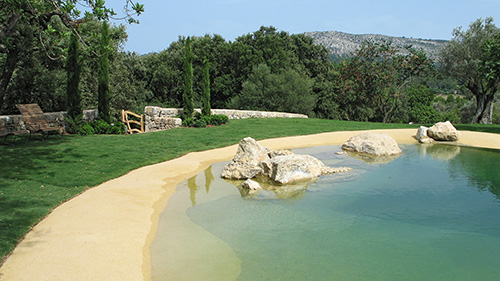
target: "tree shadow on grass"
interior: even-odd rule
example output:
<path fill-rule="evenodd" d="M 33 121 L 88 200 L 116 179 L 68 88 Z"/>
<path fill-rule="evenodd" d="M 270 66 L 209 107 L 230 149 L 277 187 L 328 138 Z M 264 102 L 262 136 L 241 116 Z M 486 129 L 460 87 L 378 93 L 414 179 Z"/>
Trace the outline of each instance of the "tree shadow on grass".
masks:
<path fill-rule="evenodd" d="M 63 144 L 67 141 L 65 137 L 54 140 L 47 140 L 43 142 L 34 140 L 24 144 L 19 144 L 15 146 L 4 147 L 0 147 L 0 160 L 1 164 L 0 169 L 1 178 L 19 180 L 32 180 L 36 178 L 50 177 L 54 176 L 54 168 L 65 161 L 69 164 L 72 162 L 65 160 L 64 155 L 69 155 L 66 159 L 77 158 L 82 155 L 75 154 L 74 150 L 70 147 L 63 148 Z M 70 167 L 58 167 L 62 169 L 70 169 Z"/>

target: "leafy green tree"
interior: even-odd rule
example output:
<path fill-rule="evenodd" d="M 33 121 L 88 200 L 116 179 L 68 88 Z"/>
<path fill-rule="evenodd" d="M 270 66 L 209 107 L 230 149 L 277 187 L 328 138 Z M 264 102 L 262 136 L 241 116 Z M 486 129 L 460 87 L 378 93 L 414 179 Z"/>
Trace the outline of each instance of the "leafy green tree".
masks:
<path fill-rule="evenodd" d="M 211 114 L 210 97 L 210 75 L 209 71 L 210 67 L 210 63 L 205 59 L 203 62 L 203 66 L 202 93 L 202 115 L 205 116 L 210 116 Z"/>
<path fill-rule="evenodd" d="M 191 45 L 191 40 L 189 36 L 186 41 L 185 47 L 184 64 L 184 84 L 183 107 L 183 112 L 184 118 L 189 118 L 193 117 L 194 109 L 194 103 L 193 98 L 194 94 L 193 89 L 193 62 L 194 56 L 192 52 Z"/>
<path fill-rule="evenodd" d="M 66 79 L 63 69 L 64 65 L 62 61 L 56 61 L 49 59 L 43 51 L 35 49 L 38 39 L 37 29 L 28 22 L 18 22 L 18 28 L 22 37 L 17 38 L 13 38 L 5 46 L 8 52 L 2 55 L 0 52 L 0 72 L 2 76 L 1 80 L 0 101 L 1 106 L 0 113 L 8 114 L 19 113 L 15 105 L 19 103 L 39 103 L 44 111 L 55 110 L 63 110 L 65 101 L 65 89 Z M 66 49 L 68 45 L 66 41 Z"/>
<path fill-rule="evenodd" d="M 66 66 L 68 76 L 67 83 L 67 116 L 70 120 L 76 124 L 79 124 L 82 116 L 81 99 L 79 89 L 80 76 L 81 68 L 79 58 L 79 45 L 77 36 L 75 32 L 71 33 L 69 46 L 68 55 Z"/>
<path fill-rule="evenodd" d="M 241 87 L 241 80 L 236 76 L 237 64 L 236 58 L 231 47 L 231 43 L 227 42 L 219 35 L 206 35 L 202 37 L 197 37 L 193 38 L 193 52 L 195 56 L 194 67 L 194 81 L 195 92 L 203 93 L 203 83 L 197 83 L 203 80 L 203 60 L 205 59 L 210 62 L 209 76 L 210 80 L 210 103 L 212 108 L 225 108 L 229 100 L 236 90 L 237 87 Z"/>
<path fill-rule="evenodd" d="M 67 29 L 76 31 L 76 27 L 90 20 L 96 19 L 103 20 L 117 16 L 113 10 L 106 7 L 104 1 L 87 0 L 83 1 L 47 0 L 11 0 L 0 2 L 0 60 L 1 64 L 0 77 L 0 109 L 4 108 L 3 103 L 5 99 L 15 100 L 17 97 L 5 97 L 12 92 L 7 90 L 22 60 L 25 60 L 24 53 L 44 52 L 52 60 L 58 60 L 62 58 L 62 53 L 67 45 L 67 37 L 70 32 L 61 30 L 55 27 L 60 24 Z M 133 16 L 140 15 L 144 10 L 144 6 L 131 0 L 125 1 L 123 18 L 130 22 L 138 22 Z M 80 10 L 76 9 L 77 3 L 90 8 L 85 11 L 83 17 Z M 31 28 L 31 32 L 36 34 L 36 40 L 32 40 L 33 36 L 25 33 L 27 25 Z"/>
<path fill-rule="evenodd" d="M 491 114 L 493 105 L 494 97 L 497 90 L 490 86 L 490 82 L 486 73 L 480 70 L 481 60 L 485 55 L 483 46 L 498 33 L 498 29 L 493 23 L 493 18 L 489 17 L 485 19 L 479 19 L 470 24 L 469 29 L 464 31 L 460 28 L 456 28 L 453 32 L 454 38 L 447 43 L 440 56 L 440 63 L 442 66 L 442 71 L 446 74 L 457 79 L 461 84 L 473 94 L 476 100 L 476 111 L 470 123 L 482 123 L 489 124 L 493 121 Z"/>
<path fill-rule="evenodd" d="M 82 107 L 86 109 L 99 107 L 99 74 L 98 76 L 100 60 L 103 59 L 101 47 L 101 36 L 95 36 L 102 33 L 102 22 L 95 20 L 88 21 L 79 25 L 79 34 L 86 46 L 81 48 L 82 67 L 80 89 L 82 100 Z M 119 55 L 119 52 L 125 41 L 127 36 L 125 30 L 125 26 L 121 25 L 109 25 L 109 43 L 106 49 L 110 66 L 111 66 Z M 111 90 L 111 85 L 117 84 L 111 80 L 114 77 L 110 76 L 110 95 L 117 92 Z M 116 108 L 111 108 L 112 104 L 110 104 L 110 110 L 116 118 Z M 121 83 L 127 83 L 127 81 L 121 81 Z"/>
<path fill-rule="evenodd" d="M 398 104 L 398 100 L 404 93 L 405 87 L 411 83 L 415 78 L 432 74 L 434 67 L 432 61 L 428 58 L 423 50 L 416 50 L 410 47 L 401 50 L 389 42 L 384 41 L 380 43 L 366 42 L 355 52 L 355 56 L 341 64 L 340 91 L 340 96 L 344 97 L 343 102 L 345 113 L 349 120 L 349 115 L 353 116 L 354 120 L 367 121 L 365 120 L 380 121 L 387 123 L 390 119 L 391 115 Z"/>
<path fill-rule="evenodd" d="M 271 68 L 264 64 L 256 66 L 247 81 L 244 82 L 241 93 L 234 97 L 230 106 L 240 109 L 289 112 L 306 114 L 312 116 L 314 115 L 313 109 L 314 109 L 316 100 L 312 90 L 313 83 L 312 79 L 293 70 L 287 70 L 277 74 L 271 73 Z"/>
<path fill-rule="evenodd" d="M 314 83 L 318 82 L 321 85 L 313 86 L 313 92 L 314 96 L 327 95 L 324 91 L 332 88 L 333 82 L 325 79 L 315 79 L 320 75 L 324 77 L 323 72 L 332 68 L 325 48 L 314 44 L 312 38 L 302 35 L 290 35 L 285 32 L 278 32 L 274 27 L 261 27 L 261 29 L 253 33 L 239 37 L 235 42 L 227 42 L 219 35 L 206 35 L 202 37 L 190 37 L 193 55 L 193 92 L 198 93 L 203 93 L 203 59 L 207 59 L 210 63 L 210 96 L 212 108 L 224 108 L 228 107 L 233 97 L 241 93 L 243 84 L 249 77 L 255 67 L 262 63 L 266 63 L 271 68 L 272 74 L 281 74 L 291 69 L 303 76 L 313 79 Z M 186 38 L 180 37 L 178 41 L 172 43 L 168 49 L 156 54 L 150 54 L 143 56 L 146 69 L 146 86 L 154 95 L 154 103 L 183 107 L 184 80 L 183 71 Z M 195 105 L 202 105 L 201 95 L 193 97 Z"/>
<path fill-rule="evenodd" d="M 338 76 L 336 80 L 336 85 L 337 91 L 335 95 L 339 108 L 339 115 L 340 119 L 356 121 L 368 121 L 372 119 L 375 114 L 375 107 L 372 103 L 370 95 L 374 92 L 371 80 L 373 81 L 372 72 L 367 70 L 366 65 L 360 60 L 350 59 L 342 61 L 338 66 Z"/>
<path fill-rule="evenodd" d="M 338 77 L 338 72 L 331 68 L 327 73 L 318 75 L 314 80 L 313 89 L 314 94 L 316 98 L 316 104 L 313 110 L 317 118 L 330 119 L 340 119 L 339 105 L 337 103 L 335 94 L 337 90 L 335 86 L 335 82 Z"/>
<path fill-rule="evenodd" d="M 429 124 L 434 123 L 440 121 L 440 114 L 433 108 L 433 104 L 435 96 L 435 93 L 425 85 L 420 84 L 418 85 L 414 85 L 408 88 L 405 92 L 407 99 L 407 103 L 409 114 L 409 121 L 412 122 L 422 124 Z"/>
<path fill-rule="evenodd" d="M 141 112 L 144 110 L 144 106 L 149 105 L 153 102 L 153 94 L 147 86 L 148 78 L 147 80 L 148 72 L 144 62 L 144 58 L 136 54 L 122 52 L 124 53 L 118 53 L 110 65 L 110 86 L 111 98 L 110 102 L 111 106 L 111 113 L 115 118 L 119 118 L 121 109 L 126 109 L 135 112 Z"/>
<path fill-rule="evenodd" d="M 0 67 L 4 67 L 5 73 L 11 73 L 12 77 L 1 81 L 9 81 L 4 92 L 0 91 L 4 98 L 1 103 L 0 114 L 15 114 L 19 112 L 14 104 L 23 103 L 38 103 L 44 111 L 62 111 L 66 109 L 66 92 L 67 76 L 65 66 L 69 42 L 69 37 L 62 38 L 57 44 L 57 48 L 53 47 L 50 51 L 36 46 L 40 43 L 39 36 L 43 36 L 37 26 L 22 22 L 18 22 L 18 28 L 23 28 L 22 39 L 9 42 L 6 46 L 9 51 L 8 55 L 17 57 L 11 69 L 4 64 L 7 58 L 7 54 L 0 54 Z M 94 36 L 101 31 L 102 23 L 96 20 L 90 20 L 80 24 L 78 30 L 79 36 L 86 46 L 80 49 L 80 59 L 82 66 L 79 85 L 82 108 L 97 108 L 98 74 L 98 54 L 99 36 Z M 126 35 L 124 26 L 110 25 L 110 34 L 109 57 L 112 61 L 118 54 L 120 47 L 124 42 Z M 53 17 L 50 22 L 52 31 L 58 33 L 72 33 L 60 21 L 58 17 Z M 51 39 L 56 40 L 59 35 Z M 122 79 L 121 83 L 128 83 Z"/>
<path fill-rule="evenodd" d="M 98 112 L 99 118 L 111 124 L 110 107 L 109 70 L 109 44 L 110 46 L 109 27 L 107 21 L 103 21 L 101 35 L 101 39 L 99 47 L 98 72 Z"/>
<path fill-rule="evenodd" d="M 493 92 L 498 92 L 500 85 L 500 30 L 494 36 L 486 41 L 483 46 L 483 55 L 481 58 L 480 70 L 485 76 L 488 89 Z"/>

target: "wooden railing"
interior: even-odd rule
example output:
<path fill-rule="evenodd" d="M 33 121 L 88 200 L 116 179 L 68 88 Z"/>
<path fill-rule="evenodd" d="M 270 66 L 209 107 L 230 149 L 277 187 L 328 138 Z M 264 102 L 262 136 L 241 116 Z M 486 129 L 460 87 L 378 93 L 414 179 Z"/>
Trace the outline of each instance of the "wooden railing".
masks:
<path fill-rule="evenodd" d="M 139 115 L 134 113 L 130 111 L 122 110 L 122 121 L 125 125 L 126 123 L 128 133 L 133 134 L 134 132 L 137 133 L 143 133 L 144 131 L 144 120 L 143 115 Z M 131 126 L 132 124 L 140 126 L 137 128 Z M 130 119 L 130 117 L 135 118 L 139 119 L 138 120 L 132 119 Z"/>

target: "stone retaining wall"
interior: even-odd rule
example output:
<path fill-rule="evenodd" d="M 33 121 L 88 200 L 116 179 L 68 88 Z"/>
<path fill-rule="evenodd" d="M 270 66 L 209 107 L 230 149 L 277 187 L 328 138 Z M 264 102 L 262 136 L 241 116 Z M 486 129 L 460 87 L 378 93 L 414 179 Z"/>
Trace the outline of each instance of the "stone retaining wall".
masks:
<path fill-rule="evenodd" d="M 148 132 L 164 130 L 170 129 L 182 126 L 182 119 L 175 117 L 182 115 L 183 111 L 181 108 L 163 108 L 155 106 L 146 106 L 144 112 L 145 131 Z M 230 119 L 266 118 L 308 118 L 308 115 L 289 113 L 240 110 L 218 109 L 212 109 L 210 114 L 217 115 L 226 115 Z M 12 127 L 17 130 L 26 129 L 24 122 L 21 115 L 6 115 L 4 116 L 0 116 L 0 125 L 7 125 Z M 49 112 L 44 113 L 49 123 L 54 126 L 65 125 L 66 112 Z M 83 110 L 83 117 L 84 121 L 91 121 L 96 119 L 98 114 L 97 109 Z M 196 112 L 201 112 L 201 109 L 195 109 Z"/>
<path fill-rule="evenodd" d="M 23 120 L 22 115 L 5 115 L 0 117 L 0 125 L 7 125 L 12 127 L 16 130 L 21 130 L 26 129 L 26 127 Z M 65 125 L 65 121 L 67 113 L 65 112 L 48 112 L 44 114 L 50 125 L 55 126 Z M 83 110 L 83 121 L 91 121 L 96 119 L 98 114 L 97 109 L 93 109 L 89 110 Z"/>
<path fill-rule="evenodd" d="M 182 120 L 175 116 L 181 116 L 184 111 L 180 108 L 163 108 L 155 106 L 146 106 L 144 112 L 145 132 L 164 130 L 182 126 Z M 307 115 L 291 113 L 258 111 L 242 110 L 218 109 L 211 109 L 211 115 L 226 115 L 230 119 L 266 118 L 308 118 Z M 196 112 L 201 112 L 201 109 L 195 109 Z"/>

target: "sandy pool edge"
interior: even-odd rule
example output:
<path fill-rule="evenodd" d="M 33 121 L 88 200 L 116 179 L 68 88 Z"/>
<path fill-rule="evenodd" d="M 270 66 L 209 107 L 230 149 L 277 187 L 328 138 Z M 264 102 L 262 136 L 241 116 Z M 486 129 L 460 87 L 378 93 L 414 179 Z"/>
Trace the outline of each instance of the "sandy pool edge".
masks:
<path fill-rule="evenodd" d="M 171 195 L 175 192 L 177 184 L 202 171 L 211 164 L 231 159 L 236 151 L 236 145 L 226 147 L 207 151 L 189 153 L 179 158 L 135 170 L 119 178 L 106 182 L 83 193 L 58 207 L 27 234 L 25 239 L 18 245 L 12 254 L 0 268 L 0 280 L 150 280 L 150 264 L 149 247 L 156 231 L 158 217 Z M 273 149 L 295 148 L 322 145 L 340 145 L 350 137 L 364 131 L 343 131 L 263 140 L 258 142 L 267 147 Z M 462 137 L 459 144 L 488 148 L 500 149 L 500 135 L 485 133 L 462 131 Z M 417 129 L 394 129 L 392 130 L 369 130 L 374 132 L 385 133 L 393 137 L 400 144 L 417 143 L 413 137 Z"/>

